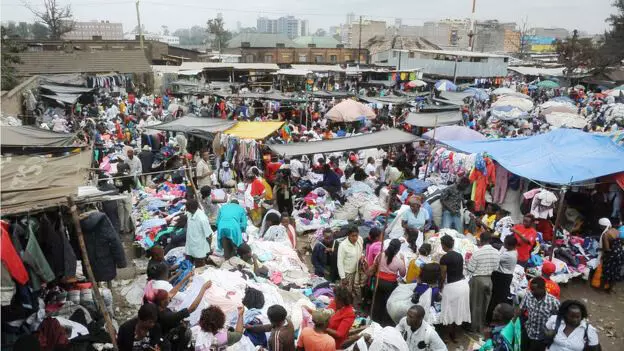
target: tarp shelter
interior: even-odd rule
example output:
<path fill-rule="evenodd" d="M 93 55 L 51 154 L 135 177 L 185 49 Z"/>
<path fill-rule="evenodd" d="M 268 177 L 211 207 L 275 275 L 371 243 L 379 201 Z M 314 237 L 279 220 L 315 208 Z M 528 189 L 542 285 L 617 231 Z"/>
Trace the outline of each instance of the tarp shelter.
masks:
<path fill-rule="evenodd" d="M 432 127 L 457 124 L 462 121 L 462 117 L 460 112 L 457 110 L 455 111 L 434 112 L 430 113 L 409 113 L 405 121 L 407 123 L 413 126 L 430 128 Z"/>
<path fill-rule="evenodd" d="M 236 123 L 233 127 L 225 131 L 224 133 L 244 139 L 252 139 L 259 140 L 264 139 L 276 131 L 282 126 L 284 122 L 279 122 L 268 121 L 264 122 L 240 122 Z"/>
<path fill-rule="evenodd" d="M 147 127 L 147 129 L 153 129 L 167 131 L 181 132 L 194 134 L 211 133 L 223 132 L 236 124 L 236 122 L 232 121 L 212 118 L 198 117 L 191 115 L 187 115 L 169 122 L 164 123 Z"/>
<path fill-rule="evenodd" d="M 355 150 L 373 148 L 387 145 L 408 143 L 420 140 L 420 138 L 412 134 L 396 129 L 390 129 L 382 131 L 350 137 L 340 138 L 318 141 L 267 145 L 275 154 L 287 156 L 292 156 L 322 153 L 327 153 L 348 150 Z"/>
<path fill-rule="evenodd" d="M 515 174 L 532 180 L 559 185 L 564 185 L 581 182 L 607 175 L 624 171 L 624 148 L 614 143 L 608 136 L 586 133 L 580 130 L 560 128 L 544 134 L 521 138 L 512 138 L 483 141 L 443 141 L 452 148 L 467 153 L 478 153 L 485 152 L 509 171 Z"/>
<path fill-rule="evenodd" d="M 70 147 L 74 146 L 75 135 L 71 134 L 59 133 L 46 130 L 30 126 L 2 126 L 0 129 L 0 143 L 2 147 L 31 147 L 35 148 L 52 147 Z"/>
<path fill-rule="evenodd" d="M 488 139 L 484 135 L 474 130 L 464 126 L 449 125 L 436 128 L 427 132 L 422 135 L 423 138 L 426 138 L 438 140 L 460 140 L 465 141 L 484 140 Z"/>
<path fill-rule="evenodd" d="M 464 100 L 465 98 L 473 96 L 474 94 L 470 92 L 467 93 L 463 92 L 456 92 L 442 91 L 439 98 L 433 100 L 456 105 L 460 105 L 460 106 L 465 104 Z"/>
<path fill-rule="evenodd" d="M 92 92 L 96 88 L 81 87 L 67 86 L 52 84 L 43 84 L 38 87 L 41 89 L 48 90 L 56 94 L 80 94 Z"/>
<path fill-rule="evenodd" d="M 29 155 L 2 157 L 0 176 L 2 182 L 1 197 L 1 211 L 3 215 L 26 212 L 58 205 L 65 202 L 66 196 L 77 196 L 79 187 L 87 183 L 92 154 L 91 150 L 86 150 L 81 152 L 59 157 L 50 157 Z"/>
<path fill-rule="evenodd" d="M 67 104 L 72 105 L 76 103 L 82 94 L 68 94 L 62 93 L 64 94 L 57 94 L 53 95 L 45 94 L 40 94 L 41 97 L 48 98 L 64 104 Z"/>

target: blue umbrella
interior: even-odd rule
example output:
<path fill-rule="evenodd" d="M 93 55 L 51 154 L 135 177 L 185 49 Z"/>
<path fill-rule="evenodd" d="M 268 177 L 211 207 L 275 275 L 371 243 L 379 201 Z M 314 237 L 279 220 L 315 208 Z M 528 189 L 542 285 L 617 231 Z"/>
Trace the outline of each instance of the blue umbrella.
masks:
<path fill-rule="evenodd" d="M 469 88 L 463 91 L 463 92 L 467 93 L 471 93 L 473 94 L 473 98 L 479 101 L 485 101 L 489 99 L 489 96 L 485 90 L 476 88 Z"/>
<path fill-rule="evenodd" d="M 455 91 L 457 90 L 457 86 L 450 81 L 448 80 L 440 80 L 435 83 L 435 88 L 440 91 Z"/>
<path fill-rule="evenodd" d="M 569 103 L 575 105 L 575 102 L 570 97 L 566 96 L 557 96 L 559 97 L 554 97 L 549 100 L 551 100 L 556 102 L 560 102 Z"/>
<path fill-rule="evenodd" d="M 530 85 L 529 84 L 528 89 L 533 90 L 537 89 L 537 86 L 535 85 Z"/>

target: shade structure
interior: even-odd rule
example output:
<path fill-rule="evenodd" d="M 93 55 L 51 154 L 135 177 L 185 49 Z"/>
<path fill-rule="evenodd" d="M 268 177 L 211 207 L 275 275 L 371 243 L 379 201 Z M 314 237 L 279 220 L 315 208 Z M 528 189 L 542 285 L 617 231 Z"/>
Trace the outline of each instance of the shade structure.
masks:
<path fill-rule="evenodd" d="M 624 95 L 624 88 L 620 87 L 613 89 L 610 91 L 608 93 L 609 96 L 618 97 L 622 95 L 623 97 Z"/>
<path fill-rule="evenodd" d="M 219 119 L 199 117 L 192 115 L 187 115 L 169 122 L 167 122 L 156 125 L 145 127 L 148 129 L 189 133 L 213 133 L 222 132 L 232 127 L 237 122 Z"/>
<path fill-rule="evenodd" d="M 409 87 L 413 87 L 411 88 L 418 87 L 422 87 L 427 85 L 428 84 L 424 81 L 416 79 L 411 81 L 406 84 Z"/>
<path fill-rule="evenodd" d="M 383 131 L 355 136 L 328 140 L 318 141 L 268 145 L 271 150 L 276 154 L 286 156 L 293 156 L 323 153 L 337 152 L 347 150 L 355 150 L 379 147 L 387 145 L 410 143 L 421 139 L 412 134 L 396 129 L 389 129 Z"/>
<path fill-rule="evenodd" d="M 575 106 L 567 104 L 563 104 L 565 105 L 551 106 L 543 109 L 541 112 L 542 115 L 548 115 L 552 113 L 564 113 L 577 114 L 578 108 Z"/>
<path fill-rule="evenodd" d="M 502 120 L 511 120 L 528 117 L 528 113 L 516 107 L 508 106 L 499 106 L 492 108 L 491 112 L 492 116 Z"/>
<path fill-rule="evenodd" d="M 440 93 L 440 98 L 442 99 L 437 99 L 435 100 L 440 101 L 446 103 L 457 105 L 463 105 L 465 104 L 464 99 L 473 96 L 473 93 L 467 92 L 451 92 L 445 91 Z"/>
<path fill-rule="evenodd" d="M 609 123 L 614 120 L 623 120 L 624 122 L 624 104 L 622 103 L 616 103 L 609 106 L 608 107 L 605 112 L 605 117 L 607 121 Z"/>
<path fill-rule="evenodd" d="M 537 84 L 538 88 L 548 89 L 552 89 L 560 87 L 560 85 L 556 82 L 549 80 L 546 80 L 542 81 Z"/>
<path fill-rule="evenodd" d="M 465 141 L 486 140 L 487 138 L 482 134 L 476 131 L 464 126 L 459 126 L 451 125 L 449 126 L 444 126 L 438 127 L 423 134 L 423 138 L 433 139 L 438 140 L 456 140 Z"/>
<path fill-rule="evenodd" d="M 543 109 L 547 109 L 553 107 L 561 107 L 576 108 L 575 104 L 570 100 L 570 101 L 557 100 L 551 99 L 541 104 L 540 107 Z"/>
<path fill-rule="evenodd" d="M 67 196 L 77 196 L 79 187 L 87 183 L 92 155 L 91 149 L 80 152 L 58 157 L 51 157 L 27 155 L 6 157 L 2 156 L 2 166 L 0 170 L 0 175 L 2 183 L 1 194 L 1 213 L 5 215 L 35 210 L 58 205 L 64 203 Z"/>
<path fill-rule="evenodd" d="M 455 91 L 457 90 L 457 86 L 455 84 L 448 80 L 440 80 L 435 83 L 435 88 L 440 91 Z"/>
<path fill-rule="evenodd" d="M 492 91 L 492 94 L 497 95 L 511 94 L 516 93 L 516 91 L 509 88 L 508 88 L 502 87 L 504 88 L 498 88 Z"/>
<path fill-rule="evenodd" d="M 374 119 L 376 116 L 374 111 L 368 106 L 351 99 L 346 99 L 336 105 L 327 112 L 325 116 L 327 119 L 337 122 L 354 122 L 359 120 L 368 119 Z"/>
<path fill-rule="evenodd" d="M 512 107 L 517 108 L 525 112 L 532 110 L 534 106 L 532 100 L 517 97 L 509 96 L 503 96 L 493 103 L 491 107 L 499 107 L 508 106 Z"/>
<path fill-rule="evenodd" d="M 269 136 L 280 128 L 285 122 L 281 122 L 268 121 L 264 122 L 239 122 L 229 129 L 223 132 L 227 134 L 238 137 L 242 139 L 252 139 L 259 140 L 264 139 Z"/>
<path fill-rule="evenodd" d="M 482 141 L 442 141 L 453 149 L 468 153 L 478 153 L 485 152 L 509 171 L 515 174 L 532 180 L 559 185 L 564 185 L 586 181 L 591 179 L 624 171 L 624 148 L 618 145 L 608 136 L 588 133 L 575 129 L 560 128 L 544 134 L 521 138 L 511 138 Z"/>
<path fill-rule="evenodd" d="M 462 117 L 459 109 L 454 111 L 435 112 L 429 113 L 409 113 L 405 121 L 407 123 L 413 126 L 430 128 L 439 126 L 450 125 L 456 124 L 462 121 Z"/>
<path fill-rule="evenodd" d="M 587 120 L 581 116 L 575 113 L 558 112 L 554 112 L 546 115 L 546 121 L 552 126 L 557 128 L 562 127 L 582 129 L 587 125 Z"/>
<path fill-rule="evenodd" d="M 470 93 L 475 100 L 480 101 L 485 101 L 489 99 L 489 95 L 485 90 L 478 88 L 469 88 L 465 90 L 461 93 Z"/>
<path fill-rule="evenodd" d="M 50 131 L 30 126 L 2 126 L 0 129 L 0 142 L 2 147 L 32 147 L 36 148 L 55 147 L 73 147 L 76 137 L 74 134 L 60 133 Z"/>

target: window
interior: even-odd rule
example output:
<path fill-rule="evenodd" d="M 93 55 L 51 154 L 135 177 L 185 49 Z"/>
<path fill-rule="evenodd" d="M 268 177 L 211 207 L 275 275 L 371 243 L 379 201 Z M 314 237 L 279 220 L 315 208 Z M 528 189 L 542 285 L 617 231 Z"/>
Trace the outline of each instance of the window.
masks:
<path fill-rule="evenodd" d="M 302 62 L 303 63 L 307 62 L 307 56 L 305 54 L 301 54 L 300 53 L 298 62 Z"/>
<path fill-rule="evenodd" d="M 394 49 L 392 53 L 394 59 L 395 58 L 396 58 L 398 54 L 396 50 L 395 52 Z"/>
<path fill-rule="evenodd" d="M 330 62 L 333 63 L 337 63 L 337 56 L 335 55 L 330 55 Z"/>
<path fill-rule="evenodd" d="M 415 53 L 413 52 L 409 52 L 409 53 L 408 57 L 411 58 L 415 58 Z"/>
<path fill-rule="evenodd" d="M 273 61 L 273 55 L 267 54 L 265 54 L 264 57 L 264 62 L 267 63 L 272 63 Z"/>
<path fill-rule="evenodd" d="M 254 63 L 254 55 L 252 54 L 247 54 L 244 59 L 245 61 L 243 62 L 248 63 Z"/>
<path fill-rule="evenodd" d="M 324 57 L 321 55 L 315 55 L 315 63 L 323 63 L 324 61 Z"/>
<path fill-rule="evenodd" d="M 351 56 L 349 55 L 345 55 L 344 58 L 345 61 L 350 61 L 351 60 Z"/>

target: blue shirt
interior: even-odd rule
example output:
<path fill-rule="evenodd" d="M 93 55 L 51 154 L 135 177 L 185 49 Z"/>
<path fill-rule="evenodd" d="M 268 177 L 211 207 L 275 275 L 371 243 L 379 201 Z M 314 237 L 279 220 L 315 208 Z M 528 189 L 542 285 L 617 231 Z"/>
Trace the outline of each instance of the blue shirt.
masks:
<path fill-rule="evenodd" d="M 429 218 L 429 214 L 425 208 L 421 207 L 417 215 L 416 216 L 410 208 L 404 215 L 403 220 L 407 221 L 408 227 L 412 229 L 422 230 L 426 223 Z"/>

